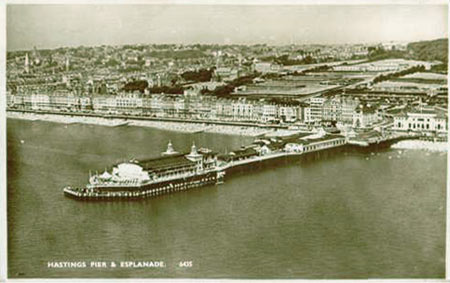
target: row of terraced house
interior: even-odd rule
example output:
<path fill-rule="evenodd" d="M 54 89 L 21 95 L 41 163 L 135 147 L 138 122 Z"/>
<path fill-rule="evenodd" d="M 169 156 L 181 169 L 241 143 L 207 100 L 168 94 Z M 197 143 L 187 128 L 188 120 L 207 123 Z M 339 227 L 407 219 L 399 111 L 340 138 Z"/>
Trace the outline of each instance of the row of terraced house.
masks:
<path fill-rule="evenodd" d="M 293 123 L 298 121 L 311 124 L 323 121 L 337 121 L 345 123 L 354 123 L 355 118 L 360 120 L 359 126 L 364 127 L 368 126 L 380 119 L 377 109 L 363 104 L 357 99 L 340 97 L 326 98 L 320 97 L 312 98 L 305 103 L 293 102 L 273 102 L 264 99 L 256 100 L 241 98 L 237 99 L 219 98 L 212 96 L 191 96 L 158 94 L 157 95 L 124 94 L 119 95 L 79 96 L 67 94 L 55 94 L 51 95 L 43 94 L 19 95 L 7 94 L 7 104 L 10 109 L 45 110 L 50 111 L 79 112 L 93 112 L 103 114 L 139 115 L 166 118 L 186 118 L 265 123 Z"/>

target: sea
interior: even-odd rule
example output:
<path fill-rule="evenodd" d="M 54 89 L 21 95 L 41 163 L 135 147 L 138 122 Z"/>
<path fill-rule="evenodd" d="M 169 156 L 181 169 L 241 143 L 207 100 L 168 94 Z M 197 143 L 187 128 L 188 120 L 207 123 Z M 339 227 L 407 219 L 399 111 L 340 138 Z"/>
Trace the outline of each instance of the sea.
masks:
<path fill-rule="evenodd" d="M 79 124 L 68 125 L 49 122 L 7 119 L 7 175 L 8 277 L 15 278 L 234 278 L 288 279 L 445 278 L 446 171 L 447 153 L 393 149 L 364 153 L 342 153 L 304 162 L 294 162 L 236 174 L 227 178 L 224 183 L 137 201 L 84 202 L 65 197 L 62 190 L 66 185 L 81 186 L 87 183 L 90 172 L 102 172 L 113 165 L 127 160 L 160 156 L 170 139 L 177 151 L 189 151 L 192 143 L 223 154 L 253 141 L 251 137 L 202 133 L 190 134 L 137 127 L 109 127 Z M 162 267 L 138 267 L 144 262 L 162 262 Z"/>

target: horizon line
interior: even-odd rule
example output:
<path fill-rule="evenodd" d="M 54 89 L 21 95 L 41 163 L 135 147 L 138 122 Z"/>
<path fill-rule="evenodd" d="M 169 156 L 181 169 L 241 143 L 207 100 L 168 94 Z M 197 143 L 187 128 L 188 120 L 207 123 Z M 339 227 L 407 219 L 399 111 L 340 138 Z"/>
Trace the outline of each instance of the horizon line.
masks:
<path fill-rule="evenodd" d="M 223 47 L 230 46 L 252 46 L 265 45 L 271 47 L 301 46 L 321 45 L 325 46 L 340 45 L 375 45 L 385 43 L 407 43 L 407 44 L 415 42 L 442 40 L 448 39 L 450 37 L 437 37 L 439 38 L 425 39 L 407 41 L 401 40 L 403 41 L 391 40 L 384 41 L 364 42 L 358 42 L 336 43 L 289 43 L 271 44 L 267 42 L 255 43 L 202 43 L 198 42 L 186 43 L 171 43 L 167 42 L 153 43 L 134 43 L 112 44 L 84 45 L 70 45 L 53 47 L 45 48 L 39 48 L 36 46 L 34 46 L 29 49 L 20 49 L 6 50 L 6 52 L 20 52 L 31 51 L 36 48 L 36 50 L 49 50 L 81 48 L 113 47 L 123 47 L 127 45 L 136 46 L 149 46 L 168 45 L 191 46 L 195 45 L 206 46 L 219 46 Z"/>

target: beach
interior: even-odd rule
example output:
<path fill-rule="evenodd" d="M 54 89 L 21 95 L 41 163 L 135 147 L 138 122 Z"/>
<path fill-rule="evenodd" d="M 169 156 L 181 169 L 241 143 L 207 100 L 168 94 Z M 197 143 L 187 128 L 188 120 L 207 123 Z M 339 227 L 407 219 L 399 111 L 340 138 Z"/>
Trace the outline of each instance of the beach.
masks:
<path fill-rule="evenodd" d="M 7 111 L 7 118 L 28 120 L 35 121 L 45 121 L 66 124 L 73 124 L 77 123 L 82 124 L 90 124 L 110 127 L 125 126 L 131 126 L 146 127 L 192 134 L 203 132 L 231 135 L 238 135 L 255 137 L 274 132 L 274 130 L 265 128 L 246 126 L 241 126 L 198 123 L 186 122 L 160 121 L 150 120 L 125 119 L 96 117 L 88 116 L 77 116 L 50 114 L 39 114 L 35 113 Z"/>
<path fill-rule="evenodd" d="M 222 134 L 233 135 L 251 136 L 254 137 L 268 133 L 273 131 L 269 129 L 262 129 L 258 127 L 240 126 L 227 125 L 209 124 L 202 123 L 176 122 L 167 121 L 133 120 L 129 120 L 128 126 L 135 126 L 156 128 L 164 130 L 167 130 L 193 134 L 202 132 Z"/>
<path fill-rule="evenodd" d="M 404 140 L 392 145 L 391 148 L 396 149 L 414 149 L 431 151 L 436 152 L 446 152 L 448 148 L 448 143 L 446 142 L 435 142 L 431 141 L 415 140 Z"/>

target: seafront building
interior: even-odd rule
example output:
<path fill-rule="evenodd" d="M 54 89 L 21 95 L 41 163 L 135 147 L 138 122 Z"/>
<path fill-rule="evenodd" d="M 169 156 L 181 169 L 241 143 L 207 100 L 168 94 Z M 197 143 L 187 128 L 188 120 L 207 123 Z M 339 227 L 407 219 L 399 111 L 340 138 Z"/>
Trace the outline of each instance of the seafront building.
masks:
<path fill-rule="evenodd" d="M 323 120 L 330 121 L 336 121 L 341 120 L 342 114 L 342 105 L 341 100 L 339 96 L 337 96 L 332 98 L 325 100 L 322 106 L 323 110 L 322 116 Z"/>
<path fill-rule="evenodd" d="M 384 120 L 386 115 L 390 117 L 389 110 L 392 106 L 381 103 L 377 100 L 367 101 L 348 96 L 314 97 L 307 100 L 303 103 L 276 102 L 264 99 L 226 98 L 219 98 L 211 96 L 191 96 L 158 94 L 154 95 L 142 95 L 138 93 L 122 93 L 117 95 L 78 96 L 71 94 L 65 94 L 49 95 L 45 94 L 15 95 L 7 92 L 7 103 L 8 109 L 40 111 L 95 113 L 102 115 L 127 115 L 160 118 L 183 118 L 210 121 L 246 122 L 260 124 L 291 124 L 300 123 L 314 125 L 330 122 L 337 122 L 359 128 L 365 128 L 370 127 Z M 447 116 L 441 110 L 438 115 L 431 110 L 422 109 L 419 113 L 432 116 L 418 119 L 425 119 L 430 124 L 417 124 L 422 120 L 414 120 L 417 114 L 393 114 L 393 130 L 430 131 L 446 131 Z"/>
<path fill-rule="evenodd" d="M 324 115 L 324 111 L 325 98 L 323 97 L 315 97 L 308 100 L 310 109 L 309 113 L 310 117 L 309 116 L 307 120 L 313 122 L 319 122 L 323 119 Z"/>
<path fill-rule="evenodd" d="M 421 107 L 417 108 L 414 108 L 398 114 L 394 116 L 394 120 L 393 127 L 394 130 L 402 131 L 434 133 L 442 134 L 444 133 L 448 133 L 448 119 L 445 112 L 441 110 L 431 107 Z"/>
<path fill-rule="evenodd" d="M 379 121 L 379 117 L 377 113 L 377 109 L 373 105 L 365 104 L 360 104 L 355 110 L 353 113 L 353 127 L 356 128 L 366 128 L 370 126 L 371 126 Z"/>
<path fill-rule="evenodd" d="M 8 94 L 8 107 L 12 109 L 68 111 L 87 110 L 92 109 L 94 113 L 107 114 L 140 115 L 164 118 L 187 118 L 206 119 L 232 121 L 241 121 L 266 123 L 276 121 L 293 122 L 303 120 L 303 109 L 305 105 L 282 103 L 276 103 L 264 100 L 255 100 L 242 98 L 236 99 L 224 99 L 213 97 L 191 97 L 163 95 L 163 94 L 147 96 L 138 94 L 122 93 L 116 96 L 110 95 L 103 95 L 91 97 L 87 96 L 61 95 L 56 96 L 44 94 L 20 95 Z"/>

